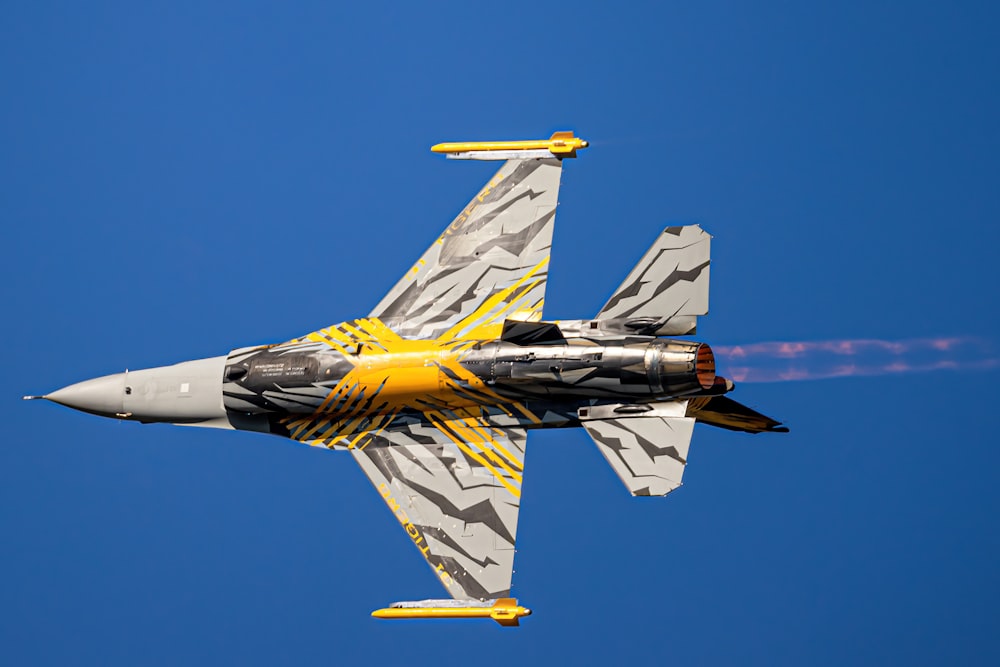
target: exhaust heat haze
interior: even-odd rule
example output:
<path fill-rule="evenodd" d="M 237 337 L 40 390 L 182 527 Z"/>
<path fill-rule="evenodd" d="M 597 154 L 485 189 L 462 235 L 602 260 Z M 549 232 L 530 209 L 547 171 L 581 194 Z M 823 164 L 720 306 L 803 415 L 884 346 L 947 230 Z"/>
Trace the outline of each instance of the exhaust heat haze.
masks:
<path fill-rule="evenodd" d="M 1000 358 L 989 341 L 980 338 L 955 336 L 951 337 L 904 339 L 900 340 L 859 339 L 801 342 L 765 342 L 728 346 L 713 346 L 722 373 L 739 382 L 784 382 L 849 377 L 893 375 L 944 370 L 983 370 L 1000 367 Z"/>

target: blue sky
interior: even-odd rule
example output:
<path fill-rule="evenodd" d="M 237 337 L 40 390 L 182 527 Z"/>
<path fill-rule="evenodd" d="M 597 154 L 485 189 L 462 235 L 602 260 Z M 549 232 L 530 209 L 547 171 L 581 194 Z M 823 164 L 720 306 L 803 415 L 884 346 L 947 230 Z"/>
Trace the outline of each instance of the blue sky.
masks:
<path fill-rule="evenodd" d="M 664 500 L 631 499 L 581 430 L 535 433 L 530 443 L 519 532 L 515 593 L 537 613 L 514 632 L 486 623 L 379 623 L 367 612 L 393 600 L 439 596 L 439 584 L 350 459 L 254 434 L 117 423 L 18 398 L 106 373 L 225 353 L 234 347 L 281 340 L 366 313 L 490 176 L 495 165 L 446 161 L 427 149 L 441 140 L 543 138 L 558 129 L 574 129 L 593 145 L 565 167 L 546 305 L 548 318 L 594 314 L 665 224 L 700 223 L 714 235 L 711 310 L 698 335 L 713 344 L 973 336 L 996 348 L 999 143 L 997 11 L 990 3 L 719 3 L 438 5 L 299 3 L 33 3 L 5 6 L 0 29 L 0 207 L 6 369 L 0 382 L 8 418 L 0 454 L 0 661 L 13 665 L 110 665 L 509 662 L 584 664 L 995 664 L 1000 660 L 997 501 L 996 369 L 740 385 L 734 397 L 788 423 L 790 435 L 752 436 L 697 427 L 684 487 Z"/>

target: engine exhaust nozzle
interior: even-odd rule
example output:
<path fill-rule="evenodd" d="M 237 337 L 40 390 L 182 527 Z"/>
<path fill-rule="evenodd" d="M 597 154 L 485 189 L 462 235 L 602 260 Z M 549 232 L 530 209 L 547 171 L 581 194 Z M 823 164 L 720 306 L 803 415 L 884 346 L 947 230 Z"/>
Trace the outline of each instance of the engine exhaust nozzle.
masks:
<path fill-rule="evenodd" d="M 688 394 L 709 389 L 713 386 L 716 376 L 714 354 L 710 346 L 704 343 L 674 340 L 656 340 L 649 344 L 645 357 L 647 375 L 652 393 L 672 396 Z"/>

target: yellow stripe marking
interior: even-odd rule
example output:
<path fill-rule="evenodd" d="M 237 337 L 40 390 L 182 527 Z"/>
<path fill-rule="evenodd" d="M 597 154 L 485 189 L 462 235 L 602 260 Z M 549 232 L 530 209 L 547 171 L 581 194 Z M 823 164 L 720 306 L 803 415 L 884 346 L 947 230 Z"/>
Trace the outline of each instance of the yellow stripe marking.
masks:
<path fill-rule="evenodd" d="M 512 469 L 509 463 L 503 460 L 493 449 L 497 444 L 491 435 L 482 432 L 477 430 L 467 423 L 462 420 L 454 420 L 449 423 L 456 434 L 466 437 L 467 442 L 471 445 L 477 446 L 488 459 L 504 470 L 519 483 L 521 482 L 521 475 Z"/>
<path fill-rule="evenodd" d="M 550 258 L 546 257 L 513 284 L 491 296 L 478 306 L 474 312 L 452 327 L 446 332 L 440 336 L 438 340 L 444 339 L 449 340 L 465 337 L 460 334 L 499 305 L 504 305 L 508 298 L 517 291 L 548 264 Z"/>
<path fill-rule="evenodd" d="M 436 421 L 431 415 L 431 413 L 427 413 L 432 423 L 441 432 L 453 442 L 465 453 L 475 461 L 491 472 L 496 479 L 515 497 L 520 497 L 520 490 L 514 487 L 492 466 L 479 454 L 468 447 L 467 443 L 456 437 L 447 429 L 442 421 Z M 435 413 L 439 418 L 444 416 L 439 413 Z"/>

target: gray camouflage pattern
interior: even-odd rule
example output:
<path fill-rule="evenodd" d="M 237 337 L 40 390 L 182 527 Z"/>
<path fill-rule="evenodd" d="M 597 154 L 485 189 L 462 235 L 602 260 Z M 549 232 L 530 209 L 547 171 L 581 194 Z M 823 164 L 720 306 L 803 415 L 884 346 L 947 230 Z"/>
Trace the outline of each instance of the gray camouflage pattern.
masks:
<path fill-rule="evenodd" d="M 606 326 L 651 335 L 688 335 L 696 332 L 697 316 L 708 314 L 710 250 L 710 236 L 697 225 L 678 227 L 667 227 L 646 254 L 599 312 L 597 319 L 610 321 Z"/>
<path fill-rule="evenodd" d="M 675 401 L 649 405 L 652 409 L 643 413 L 601 417 L 590 412 L 583 424 L 605 458 L 633 496 L 664 496 L 680 486 L 688 455 L 695 419 L 684 416 L 687 401 Z"/>
<path fill-rule="evenodd" d="M 405 275 L 371 312 L 370 317 L 377 317 L 405 338 L 437 338 L 457 323 L 464 324 L 453 334 L 464 337 L 474 328 L 491 325 L 498 329 L 505 320 L 541 320 L 562 164 L 559 159 L 508 160 Z M 495 298 L 513 286 L 516 291 L 508 298 Z M 493 308 L 481 308 L 493 300 Z"/>
<path fill-rule="evenodd" d="M 452 439 L 440 437 L 444 431 L 416 422 L 407 428 L 385 433 L 364 449 L 353 449 L 352 454 L 448 591 L 455 598 L 484 600 L 509 596 L 510 592 L 520 496 L 511 493 L 483 466 L 464 452 Z M 495 437 L 498 447 L 523 464 L 527 436 L 523 428 L 507 428 L 504 436 Z M 508 473 L 507 482 L 519 490 L 521 467 Z"/>

